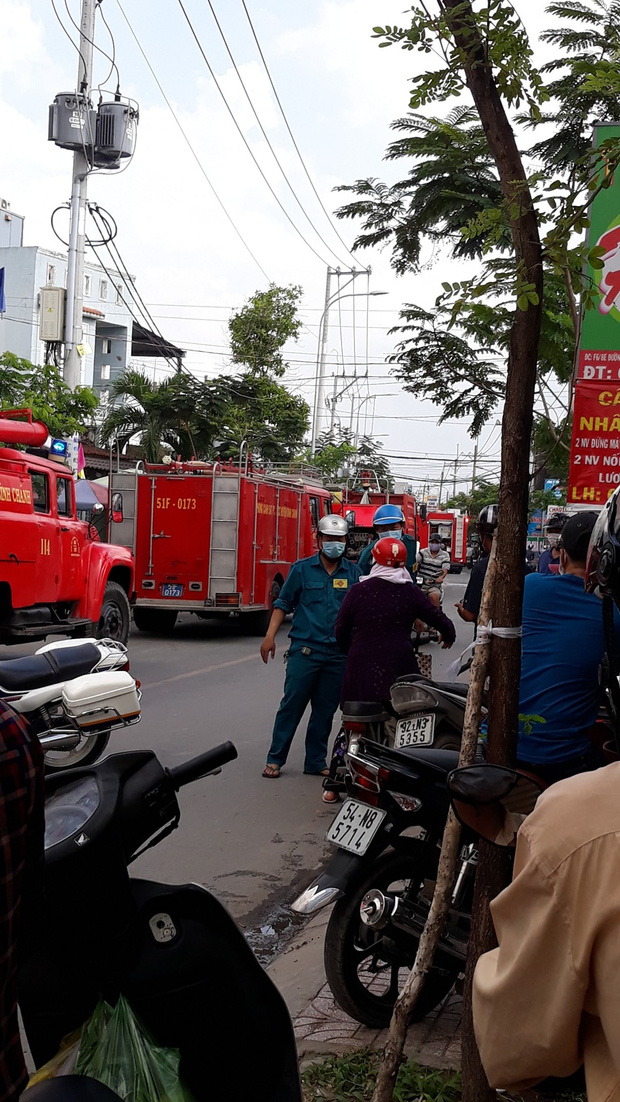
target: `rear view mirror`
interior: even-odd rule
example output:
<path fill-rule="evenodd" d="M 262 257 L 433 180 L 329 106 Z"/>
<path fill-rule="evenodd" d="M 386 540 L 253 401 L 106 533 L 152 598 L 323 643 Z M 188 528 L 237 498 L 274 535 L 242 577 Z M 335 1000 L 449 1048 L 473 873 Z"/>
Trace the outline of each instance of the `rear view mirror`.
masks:
<path fill-rule="evenodd" d="M 123 519 L 123 501 L 121 493 L 114 493 L 112 499 L 112 521 L 115 523 L 120 523 Z"/>
<path fill-rule="evenodd" d="M 101 503 L 97 503 L 92 506 L 91 514 L 95 516 L 99 515 L 105 511 L 105 506 Z"/>
<path fill-rule="evenodd" d="M 447 785 L 454 811 L 460 822 L 491 843 L 504 847 L 515 847 L 518 830 L 525 818 L 531 813 L 544 786 L 543 782 L 516 770 L 489 764 L 479 764 L 456 770 L 449 775 Z"/>
<path fill-rule="evenodd" d="M 350 528 L 354 526 L 356 519 L 356 515 L 353 510 L 349 510 L 345 515 L 345 519 L 349 527 Z"/>

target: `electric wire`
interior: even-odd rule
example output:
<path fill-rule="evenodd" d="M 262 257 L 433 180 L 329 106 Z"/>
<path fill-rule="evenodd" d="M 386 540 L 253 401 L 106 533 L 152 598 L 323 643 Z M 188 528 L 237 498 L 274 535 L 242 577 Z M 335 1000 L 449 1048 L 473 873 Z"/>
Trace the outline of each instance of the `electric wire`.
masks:
<path fill-rule="evenodd" d="M 116 70 L 117 80 L 117 93 L 120 93 L 120 73 L 115 60 L 116 53 L 115 42 L 110 28 L 106 21 L 101 8 L 102 0 L 96 0 L 95 7 L 95 17 L 98 11 L 111 38 L 113 55 L 111 56 L 92 39 L 85 35 L 84 36 L 89 44 L 110 62 L 111 67 L 104 81 L 100 82 L 97 86 L 98 92 L 106 85 L 112 73 Z M 72 15 L 69 7 L 68 0 L 64 0 L 64 4 L 69 20 L 81 36 L 83 32 L 81 27 L 75 20 Z"/>
<path fill-rule="evenodd" d="M 264 127 L 244 81 L 217 15 L 211 0 L 206 0 L 240 84 L 261 132 L 290 192 L 302 213 L 322 243 L 335 258 L 340 263 L 346 266 L 346 261 L 343 261 L 325 239 L 311 218 L 297 194 L 278 156 Z"/>
<path fill-rule="evenodd" d="M 79 45 L 76 45 L 71 35 L 65 26 L 63 21 L 60 16 L 56 7 L 55 0 L 50 0 L 53 11 L 60 26 L 73 47 L 77 52 L 81 61 L 84 71 L 86 71 L 86 61 Z"/>
<path fill-rule="evenodd" d="M 145 305 L 142 297 L 135 287 L 123 259 L 112 237 L 108 240 L 104 241 L 104 245 L 124 285 L 128 291 L 136 307 L 142 314 L 154 331 L 154 335 L 161 341 L 161 355 L 175 371 L 182 370 L 182 365 L 175 362 L 165 350 L 165 346 L 169 345 Z M 105 224 L 105 220 L 99 214 L 99 209 L 96 204 L 88 204 L 89 211 L 101 235 L 101 229 L 97 220 L 98 215 Z M 129 307 L 128 303 L 124 300 L 127 307 L 134 320 L 139 320 L 134 317 L 133 312 Z M 89 240 L 89 246 L 93 247 Z"/>
<path fill-rule="evenodd" d="M 306 238 L 284 206 L 278 196 L 260 165 L 227 99 L 213 68 L 210 63 L 201 42 L 189 16 L 182 0 L 177 1 L 217 90 L 254 164 L 274 199 L 294 230 L 304 243 L 322 264 L 330 265 L 326 261 Z"/>
<path fill-rule="evenodd" d="M 163 98 L 173 117 L 178 128 L 211 192 L 235 233 L 249 255 L 269 284 L 271 279 L 247 243 L 209 177 L 184 128 L 170 101 L 125 12 L 120 0 L 115 0 L 143 58 Z"/>
<path fill-rule="evenodd" d="M 304 160 L 295 138 L 277 91 L 246 4 L 245 0 L 241 0 L 255 43 L 281 114 L 302 167 L 313 191 L 334 232 L 350 257 L 357 263 L 355 256 L 342 237 L 323 203 Z"/>

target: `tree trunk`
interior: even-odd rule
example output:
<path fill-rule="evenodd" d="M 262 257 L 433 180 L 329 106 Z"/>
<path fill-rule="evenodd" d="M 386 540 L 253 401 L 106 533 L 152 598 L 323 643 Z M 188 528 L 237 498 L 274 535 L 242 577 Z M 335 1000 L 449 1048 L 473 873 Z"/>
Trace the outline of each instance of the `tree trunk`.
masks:
<path fill-rule="evenodd" d="M 521 157 L 488 61 L 469 0 L 440 0 L 456 44 L 461 51 L 466 81 L 473 98 L 497 168 L 510 219 L 516 267 L 522 281 L 532 285 L 539 299 L 524 311 L 516 307 L 510 337 L 504 412 L 502 422 L 501 475 L 499 495 L 499 521 L 496 536 L 496 576 L 492 599 L 492 618 L 495 626 L 518 628 L 521 624 L 529 479 L 529 456 L 542 311 L 543 273 L 538 222 Z M 487 760 L 500 764 L 513 763 L 517 745 L 521 639 L 515 638 L 493 637 L 490 661 L 489 731 Z M 487 904 L 506 882 L 499 864 L 490 858 L 489 847 L 481 845 L 472 928 L 476 932 L 470 943 L 468 970 L 470 980 L 479 954 L 493 948 L 495 941 Z M 476 1043 L 471 1026 L 471 987 L 466 993 L 465 1059 L 463 1085 L 463 1102 L 480 1102 L 492 1094 L 479 1061 L 469 1058 Z"/>
<path fill-rule="evenodd" d="M 395 1006 L 373 1096 L 372 1102 L 390 1102 L 401 1062 L 410 1017 L 426 976 L 432 965 L 435 951 L 442 932 L 450 902 L 459 852 L 460 825 L 451 811 L 448 817 L 443 837 L 436 884 L 432 902 L 413 966 Z M 460 767 L 474 762 L 480 723 L 482 697 L 487 674 L 491 646 L 487 643 L 476 648 L 471 670 L 459 763 Z M 488 623 L 495 568 L 495 547 L 491 552 L 484 585 L 479 620 L 483 625 Z"/>

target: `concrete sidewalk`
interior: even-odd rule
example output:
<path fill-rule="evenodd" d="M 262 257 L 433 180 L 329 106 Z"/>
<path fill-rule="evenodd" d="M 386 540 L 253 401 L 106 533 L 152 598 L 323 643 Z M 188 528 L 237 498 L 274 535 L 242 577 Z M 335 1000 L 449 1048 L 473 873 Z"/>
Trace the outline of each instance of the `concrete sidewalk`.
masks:
<path fill-rule="evenodd" d="M 300 1061 L 321 1054 L 351 1052 L 367 1047 L 380 1049 L 384 1045 L 387 1031 L 370 1029 L 353 1020 L 337 1006 L 326 983 L 323 961 L 323 945 L 325 929 L 330 915 L 329 907 L 309 921 L 301 933 L 268 968 L 268 972 L 285 998 L 294 1024 Z M 461 998 L 452 993 L 437 1010 L 420 1022 L 410 1026 L 405 1052 L 424 1066 L 435 1068 L 458 1068 L 460 1064 L 460 1038 Z"/>

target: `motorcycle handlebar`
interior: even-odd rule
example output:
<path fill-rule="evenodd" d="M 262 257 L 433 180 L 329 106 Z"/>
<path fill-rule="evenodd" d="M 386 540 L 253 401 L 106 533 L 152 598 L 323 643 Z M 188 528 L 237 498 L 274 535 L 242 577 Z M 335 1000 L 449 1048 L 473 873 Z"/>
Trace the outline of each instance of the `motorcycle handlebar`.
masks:
<path fill-rule="evenodd" d="M 215 747 L 196 757 L 190 759 L 176 767 L 170 768 L 168 772 L 177 791 L 183 786 L 195 781 L 220 768 L 228 762 L 238 758 L 238 751 L 232 742 L 228 741 Z"/>

